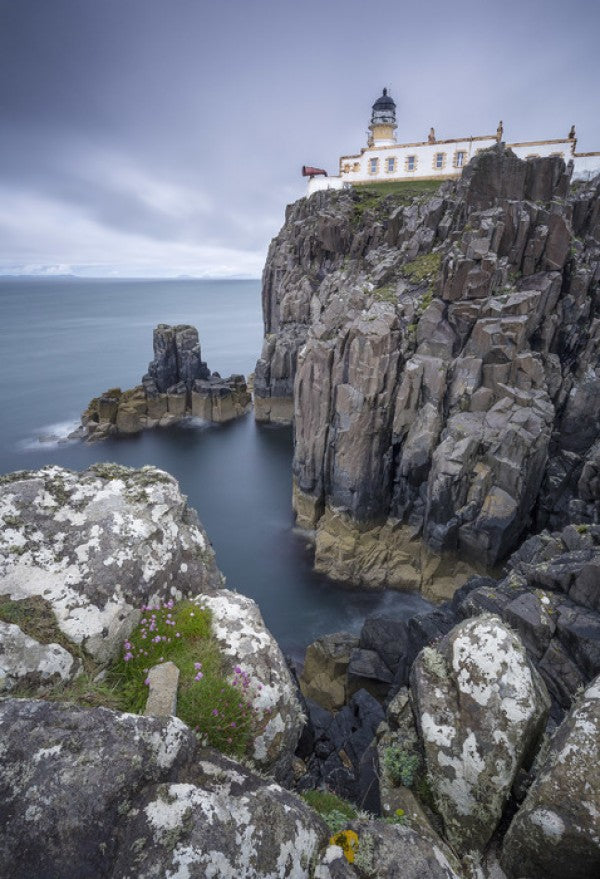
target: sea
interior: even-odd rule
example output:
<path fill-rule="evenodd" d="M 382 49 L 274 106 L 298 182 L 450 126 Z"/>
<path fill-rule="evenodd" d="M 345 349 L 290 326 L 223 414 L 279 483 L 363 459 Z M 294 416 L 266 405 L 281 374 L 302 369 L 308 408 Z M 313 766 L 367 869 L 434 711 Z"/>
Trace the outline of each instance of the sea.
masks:
<path fill-rule="evenodd" d="M 304 535 L 294 530 L 291 503 L 292 430 L 288 427 L 256 425 L 252 414 L 225 425 L 210 425 L 194 419 L 176 426 L 94 444 L 68 439 L 90 399 L 108 388 L 136 386 L 152 358 L 152 329 L 159 323 L 187 323 L 198 327 L 204 361 L 223 376 L 252 372 L 261 349 L 262 333 L 260 282 L 252 280 L 153 280 L 64 278 L 0 278 L 0 469 L 2 473 L 54 464 L 80 471 L 97 461 L 113 461 L 133 467 L 153 465 L 174 474 L 206 529 L 228 586 L 257 600 L 266 623 L 285 652 L 298 662 L 307 644 L 322 634 L 340 631 L 358 632 L 365 618 L 373 614 L 411 615 L 430 606 L 417 594 L 367 590 L 336 584 L 312 570 L 312 547 Z"/>

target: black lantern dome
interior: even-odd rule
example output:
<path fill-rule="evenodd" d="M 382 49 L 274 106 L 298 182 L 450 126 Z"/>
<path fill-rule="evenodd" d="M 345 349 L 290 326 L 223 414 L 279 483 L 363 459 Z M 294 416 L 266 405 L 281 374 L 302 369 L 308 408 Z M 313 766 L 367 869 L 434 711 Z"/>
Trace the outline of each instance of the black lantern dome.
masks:
<path fill-rule="evenodd" d="M 385 87 L 382 94 L 375 102 L 372 106 L 372 114 L 371 125 L 386 124 L 396 125 L 396 105 L 394 101 L 388 93 Z"/>

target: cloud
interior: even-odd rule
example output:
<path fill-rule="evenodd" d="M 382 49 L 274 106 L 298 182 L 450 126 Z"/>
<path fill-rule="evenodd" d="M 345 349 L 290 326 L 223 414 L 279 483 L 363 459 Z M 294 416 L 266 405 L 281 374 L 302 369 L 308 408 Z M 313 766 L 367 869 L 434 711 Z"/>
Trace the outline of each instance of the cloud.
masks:
<path fill-rule="evenodd" d="M 193 277 L 259 277 L 264 260 L 265 253 L 184 241 L 162 241 L 133 232 L 108 227 L 86 213 L 86 209 L 31 193 L 0 187 L 0 238 L 4 243 L 4 253 L 11 255 L 0 258 L 0 274 L 34 274 L 39 275 L 72 274 L 104 276 L 119 275 L 125 277 L 176 277 L 184 274 Z"/>
<path fill-rule="evenodd" d="M 303 0 L 227 0 L 226 4 L 197 0 L 51 0 L 0 0 L 0 104 L 4 113 L 0 142 L 0 186 L 7 200 L 0 208 L 1 242 L 0 271 L 66 265 L 84 273 L 259 275 L 269 241 L 283 221 L 285 204 L 305 194 L 300 167 L 309 163 L 335 172 L 340 154 L 357 151 L 365 144 L 370 106 L 385 84 L 398 102 L 398 138 L 408 141 L 424 138 L 432 124 L 440 137 L 493 133 L 501 117 L 510 141 L 562 136 L 575 121 L 583 151 L 600 149 L 600 122 L 589 88 L 600 76 L 600 54 L 597 50 L 600 10 L 597 0 L 507 0 L 501 5 L 483 0 L 462 0 L 459 15 L 448 0 L 431 0 L 427 8 L 374 0 L 366 8 L 362 0 Z"/>

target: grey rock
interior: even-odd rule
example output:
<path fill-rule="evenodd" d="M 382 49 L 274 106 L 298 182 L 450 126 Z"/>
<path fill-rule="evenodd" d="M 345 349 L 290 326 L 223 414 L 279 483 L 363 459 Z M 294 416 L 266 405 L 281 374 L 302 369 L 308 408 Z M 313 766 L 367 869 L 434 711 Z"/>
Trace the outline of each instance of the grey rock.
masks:
<path fill-rule="evenodd" d="M 207 379 L 210 374 L 206 365 L 201 359 L 201 355 L 198 332 L 195 327 L 188 325 L 182 325 L 172 326 L 164 324 L 160 324 L 154 329 L 153 338 L 154 360 L 149 364 L 148 375 L 154 381 L 157 389 L 161 394 L 179 382 L 183 382 L 189 392 L 195 379 Z"/>
<path fill-rule="evenodd" d="M 183 872 L 189 875 L 208 875 L 216 868 L 221 874 L 259 879 L 268 875 L 308 879 L 310 861 L 329 835 L 326 826 L 300 799 L 211 750 L 200 748 L 193 733 L 177 718 L 163 719 L 122 714 L 102 709 L 83 709 L 54 703 L 6 699 L 0 702 L 0 878 L 7 879 L 17 876 L 59 876 L 63 879 L 134 876 L 146 879 Z"/>
<path fill-rule="evenodd" d="M 457 625 L 435 648 L 427 647 L 417 657 L 411 673 L 411 685 L 427 768 L 436 807 L 444 822 L 445 836 L 455 849 L 464 854 L 472 850 L 483 851 L 498 824 L 518 770 L 532 758 L 544 728 L 550 701 L 542 680 L 531 664 L 519 639 L 495 616 L 481 616 Z"/>
<path fill-rule="evenodd" d="M 600 681 L 597 677 L 583 694 L 554 735 L 547 756 L 522 805 L 512 822 L 503 843 L 501 863 L 508 876 L 514 879 L 524 876 L 542 876 L 546 879 L 587 879 L 600 873 Z"/>
<path fill-rule="evenodd" d="M 138 620 L 142 604 L 160 602 L 174 596 L 187 597 L 218 588 L 223 582 L 214 562 L 214 553 L 194 511 L 189 507 L 173 477 L 151 466 L 137 470 L 112 464 L 97 464 L 80 474 L 53 465 L 38 471 L 11 474 L 0 479 L 0 517 L 11 524 L 0 531 L 0 594 L 16 600 L 38 595 L 50 603 L 61 631 L 102 663 L 114 657 Z"/>
<path fill-rule="evenodd" d="M 530 526 L 558 528 L 570 521 L 600 522 L 595 445 L 600 437 L 598 360 L 600 349 L 600 324 L 592 317 L 600 253 L 598 180 L 569 193 L 567 168 L 558 157 L 522 162 L 501 144 L 471 159 L 458 182 L 445 184 L 435 196 L 403 204 L 391 196 L 366 202 L 361 191 L 323 192 L 289 206 L 284 227 L 272 243 L 263 275 L 264 346 L 255 376 L 256 414 L 260 420 L 295 420 L 294 504 L 300 526 L 317 530 L 316 565 L 335 578 L 356 581 L 358 556 L 361 582 L 369 582 L 368 557 L 376 570 L 372 579 L 379 584 L 390 533 L 382 528 L 370 554 L 356 541 L 329 567 L 323 565 L 319 544 L 329 544 L 332 517 L 346 515 L 364 532 L 394 521 L 415 527 L 433 553 L 455 552 L 493 567 L 510 553 Z M 412 554 L 404 568 L 420 584 L 428 563 Z"/>
<path fill-rule="evenodd" d="M 80 668 L 80 663 L 66 650 L 58 644 L 42 644 L 27 635 L 16 625 L 6 623 L 0 620 L 0 691 L 7 691 L 23 685 L 38 685 L 55 681 L 69 682 L 76 674 Z"/>
<path fill-rule="evenodd" d="M 179 679 L 179 668 L 171 661 L 150 668 L 147 676 L 149 691 L 144 713 L 147 715 L 162 716 L 176 715 L 177 701 L 177 690 Z"/>
<path fill-rule="evenodd" d="M 238 666 L 249 675 L 253 705 L 264 717 L 262 729 L 252 742 L 251 757 L 257 768 L 272 775 L 281 783 L 290 783 L 293 758 L 304 724 L 302 710 L 293 680 L 282 652 L 265 625 L 258 607 L 251 598 L 224 589 L 200 598 L 202 606 L 211 609 L 211 628 L 225 662 L 230 664 L 230 672 Z"/>

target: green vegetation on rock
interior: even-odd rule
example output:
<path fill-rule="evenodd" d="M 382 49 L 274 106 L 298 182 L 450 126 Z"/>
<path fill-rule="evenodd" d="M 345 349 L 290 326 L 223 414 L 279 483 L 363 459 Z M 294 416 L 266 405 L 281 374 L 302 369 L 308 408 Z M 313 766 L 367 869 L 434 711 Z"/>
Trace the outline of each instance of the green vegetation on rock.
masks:
<path fill-rule="evenodd" d="M 441 184 L 438 180 L 426 181 L 388 181 L 380 183 L 373 183 L 354 186 L 354 192 L 356 196 L 353 214 L 353 223 L 358 224 L 366 212 L 377 210 L 384 200 L 388 198 L 390 202 L 386 201 L 386 207 L 404 206 L 408 205 L 417 198 L 429 197 L 434 196 Z"/>
<path fill-rule="evenodd" d="M 346 827 L 349 821 L 358 817 L 357 811 L 351 803 L 328 791 L 316 790 L 308 790 L 301 794 L 304 801 L 320 815 L 328 826 L 332 833 L 338 833 Z"/>
<path fill-rule="evenodd" d="M 206 743 L 225 753 L 241 756 L 247 752 L 263 721 L 263 717 L 252 705 L 253 698 L 263 685 L 253 682 L 244 670 L 237 666 L 230 682 L 218 645 L 212 633 L 210 611 L 190 601 L 175 604 L 171 601 L 157 608 L 144 607 L 141 621 L 124 644 L 123 654 L 106 668 L 97 663 L 60 631 L 50 605 L 39 596 L 17 601 L 5 599 L 0 601 L 0 620 L 18 625 L 26 634 L 44 644 L 57 643 L 83 662 L 84 672 L 70 682 L 34 687 L 26 686 L 11 692 L 14 697 L 35 697 L 53 701 L 70 702 L 87 707 L 102 707 L 134 713 L 143 713 L 148 696 L 148 671 L 154 666 L 171 660 L 180 671 L 177 701 L 177 715 Z"/>
<path fill-rule="evenodd" d="M 383 756 L 383 761 L 384 767 L 390 779 L 394 784 L 406 787 L 411 787 L 414 782 L 416 774 L 421 762 L 419 755 L 410 752 L 397 745 L 391 745 L 385 749 Z"/>
<path fill-rule="evenodd" d="M 442 257 L 440 252 L 422 253 L 412 261 L 402 266 L 402 272 L 406 276 L 414 283 L 421 283 L 425 281 L 433 281 L 440 270 Z"/>

